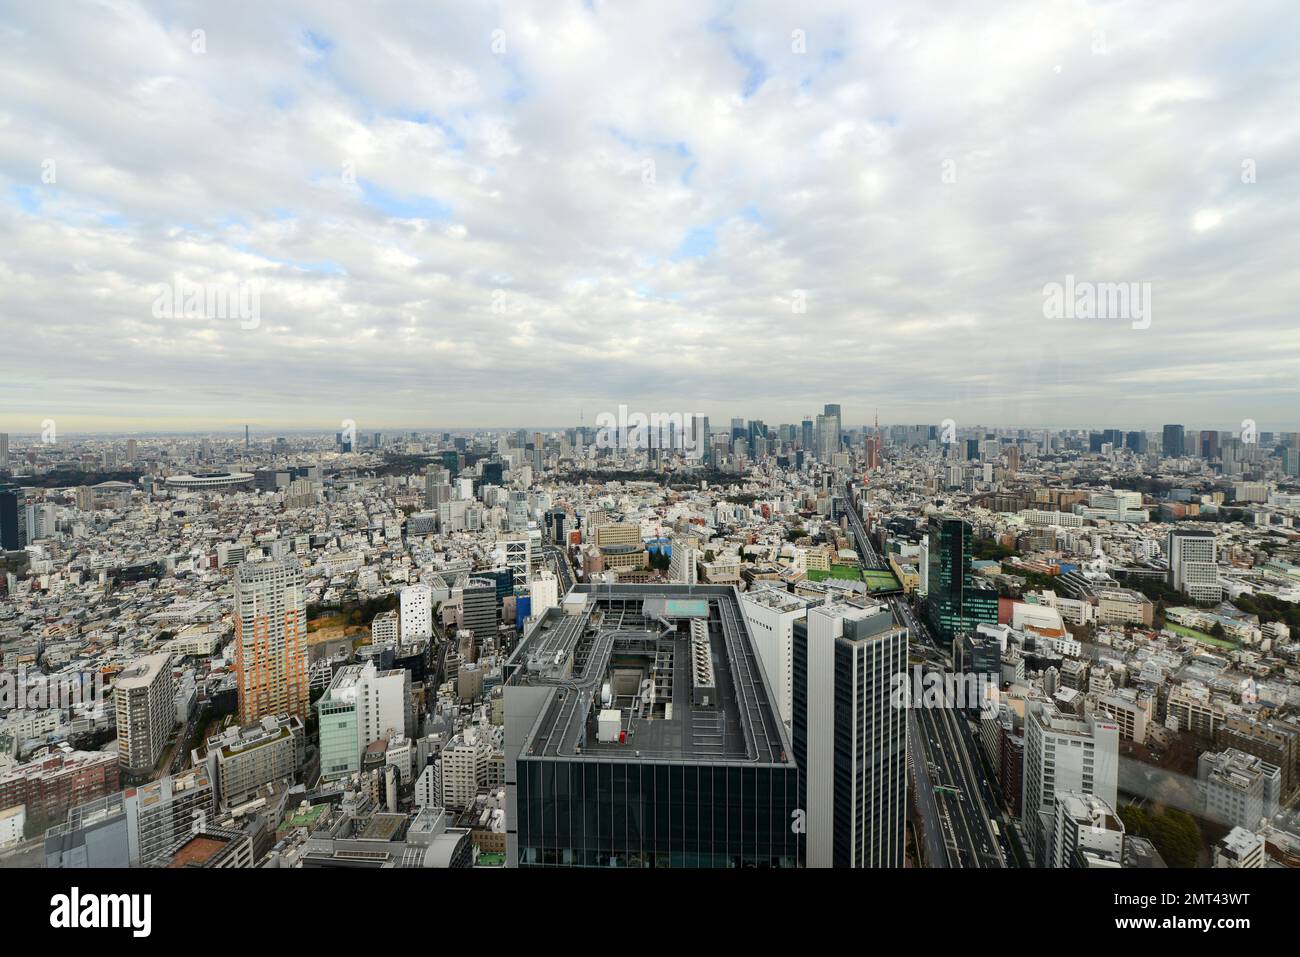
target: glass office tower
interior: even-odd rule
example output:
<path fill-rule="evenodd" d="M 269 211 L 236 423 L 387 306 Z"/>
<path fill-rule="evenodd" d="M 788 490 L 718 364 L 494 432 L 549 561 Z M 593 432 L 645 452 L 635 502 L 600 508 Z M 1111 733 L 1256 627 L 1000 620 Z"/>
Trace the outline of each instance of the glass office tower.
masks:
<path fill-rule="evenodd" d="M 973 579 L 971 575 L 973 531 L 970 524 L 958 518 L 936 516 L 931 518 L 927 529 L 928 543 L 928 591 L 925 608 L 930 625 L 942 641 L 951 642 L 957 635 L 973 631 L 981 623 L 996 623 L 998 619 L 998 601 L 996 589 L 986 583 Z"/>

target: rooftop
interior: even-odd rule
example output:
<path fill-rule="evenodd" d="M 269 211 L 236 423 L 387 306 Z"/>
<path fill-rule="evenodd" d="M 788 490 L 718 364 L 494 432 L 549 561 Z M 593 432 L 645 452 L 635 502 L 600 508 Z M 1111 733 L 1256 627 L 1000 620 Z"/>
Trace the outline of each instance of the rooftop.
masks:
<path fill-rule="evenodd" d="M 779 613 L 785 613 L 792 612 L 807 608 L 810 603 L 806 598 L 796 595 L 781 588 L 763 588 L 758 590 L 745 593 L 743 597 L 744 601 L 765 607 Z"/>
<path fill-rule="evenodd" d="M 141 657 L 132 661 L 127 669 L 118 674 L 115 681 L 115 687 L 122 690 L 131 690 L 148 687 L 162 671 L 170 666 L 171 655 L 167 653 L 161 653 Z"/>
<path fill-rule="evenodd" d="M 787 764 L 793 760 L 734 588 L 728 586 L 646 585 L 575 585 L 562 608 L 550 608 L 536 623 L 507 664 L 507 689 L 536 688 L 551 692 L 542 699 L 535 698 L 537 713 L 521 742 L 520 756 L 612 760 L 752 764 Z M 599 721 L 599 712 L 613 710 L 619 718 L 616 730 Z"/>

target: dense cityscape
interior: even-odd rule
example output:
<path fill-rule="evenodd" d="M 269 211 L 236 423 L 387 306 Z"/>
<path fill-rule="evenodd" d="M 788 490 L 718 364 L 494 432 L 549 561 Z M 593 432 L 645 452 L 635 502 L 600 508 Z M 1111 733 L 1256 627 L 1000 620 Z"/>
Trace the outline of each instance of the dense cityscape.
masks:
<path fill-rule="evenodd" d="M 1300 865 L 1297 777 L 1300 740 L 1300 433 L 1245 429 L 1055 430 L 852 423 L 834 403 L 794 425 L 733 417 L 728 428 L 696 414 L 610 415 L 600 427 L 316 433 L 104 436 L 0 435 L 0 656 L 6 698 L 0 720 L 0 864 L 12 867 L 508 868 L 533 867 L 1284 868 Z"/>
<path fill-rule="evenodd" d="M 20 932 L 85 941 L 319 948 L 535 946 L 555 932 L 598 947 L 659 942 L 646 903 L 734 948 L 772 945 L 772 930 L 905 931 L 921 949 L 1023 942 L 1094 946 L 1108 933 L 1290 933 L 1288 871 L 1300 870 L 1300 334 L 1295 318 L 1300 131 L 1295 3 L 1176 0 L 742 0 L 274 0 L 0 0 L 0 900 Z"/>

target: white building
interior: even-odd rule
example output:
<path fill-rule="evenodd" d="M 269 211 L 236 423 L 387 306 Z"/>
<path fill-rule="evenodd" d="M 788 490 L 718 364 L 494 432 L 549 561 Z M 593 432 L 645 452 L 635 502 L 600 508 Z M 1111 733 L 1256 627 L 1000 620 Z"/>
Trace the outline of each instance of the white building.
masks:
<path fill-rule="evenodd" d="M 775 698 L 779 715 L 789 729 L 792 718 L 793 682 L 793 629 L 795 621 L 805 618 L 810 603 L 808 599 L 788 592 L 780 588 L 764 588 L 742 594 L 741 605 L 763 665 L 768 683 Z"/>
<path fill-rule="evenodd" d="M 364 751 L 374 741 L 409 736 L 406 721 L 410 696 L 410 673 L 403 669 L 377 670 L 372 660 L 363 665 L 349 665 L 338 670 L 326 692 L 316 704 L 319 720 L 320 775 L 327 780 L 337 779 L 359 769 Z"/>
<path fill-rule="evenodd" d="M 1123 825 L 1110 804 L 1095 795 L 1067 792 L 1057 796 L 1048 866 L 1054 868 L 1121 868 L 1125 833 Z"/>
<path fill-rule="evenodd" d="M 26 805 L 21 804 L 6 808 L 0 809 L 0 849 L 20 843 L 23 839 L 26 817 Z"/>
<path fill-rule="evenodd" d="M 414 788 L 414 802 L 417 808 L 429 806 L 442 807 L 442 792 L 441 761 L 434 761 L 426 765 L 417 777 Z"/>
<path fill-rule="evenodd" d="M 548 608 L 558 607 L 559 602 L 558 589 L 558 581 L 554 573 L 549 571 L 542 571 L 529 582 L 530 604 L 531 616 L 539 616 Z"/>
<path fill-rule="evenodd" d="M 1115 722 L 1091 717 L 1080 718 L 1061 712 L 1053 702 L 1035 700 L 1025 702 L 1024 765 L 1022 784 L 1022 816 L 1033 854 L 1041 862 L 1047 862 L 1052 844 L 1057 797 L 1068 792 L 1097 796 L 1113 809 L 1117 799 L 1119 725 Z"/>
<path fill-rule="evenodd" d="M 529 533 L 525 531 L 501 533 L 498 538 L 498 547 L 503 552 L 502 559 L 505 565 L 511 569 L 514 586 L 519 587 L 528 585 L 531 569 L 532 545 Z"/>
<path fill-rule="evenodd" d="M 1265 866 L 1265 840 L 1257 834 L 1242 827 L 1234 827 L 1214 848 L 1212 866 L 1216 868 L 1261 868 Z"/>
<path fill-rule="evenodd" d="M 697 565 L 701 554 L 688 537 L 674 535 L 671 546 L 671 554 L 669 572 L 669 580 L 674 583 L 691 584 L 698 584 Z"/>
<path fill-rule="evenodd" d="M 1254 829 L 1277 812 L 1281 791 L 1281 771 L 1279 767 L 1238 749 L 1230 748 L 1218 753 L 1204 752 L 1198 758 L 1198 782 L 1203 798 L 1205 815 L 1211 819 L 1240 828 Z"/>
<path fill-rule="evenodd" d="M 371 643 L 375 645 L 388 644 L 396 644 L 399 639 L 399 617 L 397 611 L 388 611 L 375 616 L 371 626 Z"/>
<path fill-rule="evenodd" d="M 433 635 L 432 614 L 432 593 L 428 585 L 416 584 L 402 589 L 400 594 L 401 636 L 402 641 L 410 641 L 421 638 L 429 638 Z"/>
<path fill-rule="evenodd" d="M 461 809 L 471 806 L 480 787 L 486 787 L 488 779 L 488 766 L 492 751 L 491 745 L 480 728 L 473 726 L 467 728 L 444 747 L 441 754 L 443 807 Z"/>
<path fill-rule="evenodd" d="M 1167 548 L 1171 579 L 1171 587 L 1199 601 L 1219 601 L 1222 597 L 1217 561 L 1217 546 L 1214 532 L 1195 530 L 1175 530 L 1168 533 Z"/>

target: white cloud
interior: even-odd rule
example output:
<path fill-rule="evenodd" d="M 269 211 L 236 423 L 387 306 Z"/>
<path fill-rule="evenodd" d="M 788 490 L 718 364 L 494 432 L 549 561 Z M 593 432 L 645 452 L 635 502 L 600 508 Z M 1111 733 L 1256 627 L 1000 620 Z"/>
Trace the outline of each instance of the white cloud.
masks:
<path fill-rule="evenodd" d="M 266 6 L 108 3 L 66 12 L 31 5 L 10 10 L 0 44 L 0 240 L 0 428 L 18 432 L 53 414 L 70 429 L 230 423 L 323 428 L 342 414 L 380 426 L 559 424 L 618 401 L 793 422 L 825 401 L 843 402 L 847 420 L 938 421 L 1137 427 L 1168 420 L 1226 427 L 1248 416 L 1271 428 L 1295 428 L 1300 334 L 1291 314 L 1297 204 L 1296 43 L 1283 2 L 1237 8 L 1009 3 L 973 9 L 907 1 L 868 10 L 840 4 L 520 4 L 457 7 L 454 17 L 415 0 L 376 17 L 349 3 L 301 2 Z M 1152 282 L 1157 314 L 1151 328 L 1043 321 L 1040 289 L 1070 274 L 1094 282 Z M 260 284 L 263 323 L 155 319 L 148 308 L 158 287 L 179 275 L 196 282 Z M 192 28 L 205 29 L 207 53 L 191 52 Z M 1257 163 L 1257 182 L 1241 182 L 1244 159 Z M 807 312 L 791 311 L 793 290 L 805 290 Z M 806 53 L 791 52 L 792 30 L 806 34 Z M 41 182 L 44 160 L 55 161 L 56 182 Z"/>

